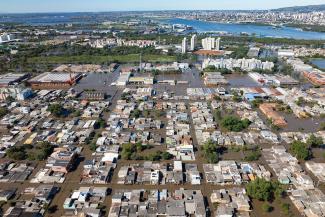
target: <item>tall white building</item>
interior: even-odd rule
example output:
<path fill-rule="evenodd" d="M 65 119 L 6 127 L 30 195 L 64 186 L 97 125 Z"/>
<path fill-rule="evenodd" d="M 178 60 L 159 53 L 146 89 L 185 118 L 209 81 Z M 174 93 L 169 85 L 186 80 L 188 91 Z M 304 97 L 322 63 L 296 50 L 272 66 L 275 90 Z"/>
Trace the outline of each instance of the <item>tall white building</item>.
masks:
<path fill-rule="evenodd" d="M 220 49 L 220 39 L 221 41 L 220 37 L 216 39 L 216 42 L 215 49 L 219 51 Z"/>
<path fill-rule="evenodd" d="M 187 38 L 185 37 L 182 42 L 182 53 L 186 53 L 187 51 Z"/>
<path fill-rule="evenodd" d="M 220 50 L 220 40 L 222 39 L 218 38 L 217 39 L 210 37 L 202 39 L 202 46 L 204 50 Z"/>
<path fill-rule="evenodd" d="M 191 42 L 190 49 L 192 51 L 194 51 L 196 47 L 197 36 L 195 35 L 194 34 L 191 38 Z"/>
<path fill-rule="evenodd" d="M 16 39 L 14 35 L 13 34 L 9 34 L 3 33 L 5 34 L 0 35 L 0 44 L 3 43 L 12 41 Z"/>
<path fill-rule="evenodd" d="M 215 47 L 215 38 L 207 37 L 209 38 L 206 38 L 202 39 L 202 46 L 204 50 L 213 50 Z"/>

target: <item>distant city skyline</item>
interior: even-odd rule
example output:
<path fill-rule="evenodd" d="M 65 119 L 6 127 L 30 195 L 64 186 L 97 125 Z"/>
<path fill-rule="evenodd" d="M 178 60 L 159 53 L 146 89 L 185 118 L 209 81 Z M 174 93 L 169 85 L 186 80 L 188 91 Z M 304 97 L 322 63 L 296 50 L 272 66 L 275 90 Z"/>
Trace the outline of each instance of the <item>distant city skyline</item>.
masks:
<path fill-rule="evenodd" d="M 95 0 L 89 1 L 81 0 L 25 0 L 11 0 L 2 3 L 0 10 L 0 13 L 20 13 L 43 12 L 94 12 L 117 11 L 135 11 L 158 10 L 240 10 L 271 9 L 285 7 L 311 5 L 324 4 L 324 0 L 285 0 L 287 1 L 279 0 L 266 1 L 256 0 L 205 0 L 201 1 L 193 0 L 136 0 L 122 0 L 118 1 L 112 0 Z"/>

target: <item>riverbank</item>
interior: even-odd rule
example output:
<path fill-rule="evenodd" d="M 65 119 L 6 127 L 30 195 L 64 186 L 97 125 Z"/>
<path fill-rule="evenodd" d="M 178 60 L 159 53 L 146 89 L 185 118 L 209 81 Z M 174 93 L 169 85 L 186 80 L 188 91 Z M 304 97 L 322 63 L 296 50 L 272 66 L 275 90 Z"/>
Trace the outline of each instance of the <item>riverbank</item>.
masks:
<path fill-rule="evenodd" d="M 213 22 L 194 20 L 182 19 L 176 18 L 171 19 L 164 20 L 169 24 L 181 24 L 193 27 L 194 30 L 200 33 L 213 32 L 222 32 L 226 34 L 229 34 L 237 36 L 244 33 L 253 36 L 263 38 L 261 37 L 278 38 L 288 38 L 310 40 L 325 40 L 325 33 L 316 32 L 308 31 L 303 31 L 296 28 L 291 27 L 273 28 L 273 26 L 264 25 L 246 24 L 219 23 Z"/>

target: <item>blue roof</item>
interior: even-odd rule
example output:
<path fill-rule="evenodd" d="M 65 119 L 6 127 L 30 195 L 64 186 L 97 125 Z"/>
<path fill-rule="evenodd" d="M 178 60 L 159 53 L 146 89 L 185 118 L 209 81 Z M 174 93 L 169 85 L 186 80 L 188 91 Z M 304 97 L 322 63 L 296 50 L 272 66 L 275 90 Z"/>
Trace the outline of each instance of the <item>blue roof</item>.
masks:
<path fill-rule="evenodd" d="M 244 95 L 245 99 L 246 99 L 250 101 L 251 101 L 258 97 L 261 97 L 261 94 L 257 93 L 247 93 Z"/>

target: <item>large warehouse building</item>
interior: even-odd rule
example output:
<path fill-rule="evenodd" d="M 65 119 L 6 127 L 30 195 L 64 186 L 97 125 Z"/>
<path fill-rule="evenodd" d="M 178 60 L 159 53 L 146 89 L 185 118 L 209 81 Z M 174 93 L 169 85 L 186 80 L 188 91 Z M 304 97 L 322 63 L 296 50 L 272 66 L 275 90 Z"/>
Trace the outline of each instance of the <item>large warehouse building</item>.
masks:
<path fill-rule="evenodd" d="M 19 83 L 25 79 L 28 78 L 29 75 L 25 73 L 16 74 L 12 73 L 6 73 L 8 74 L 0 75 L 0 87 L 7 87 L 11 85 L 14 85 Z"/>
<path fill-rule="evenodd" d="M 79 80 L 80 80 L 82 76 L 81 73 L 60 73 L 46 72 L 44 73 L 39 75 L 33 78 L 28 81 L 33 89 L 68 89 L 75 84 Z"/>

